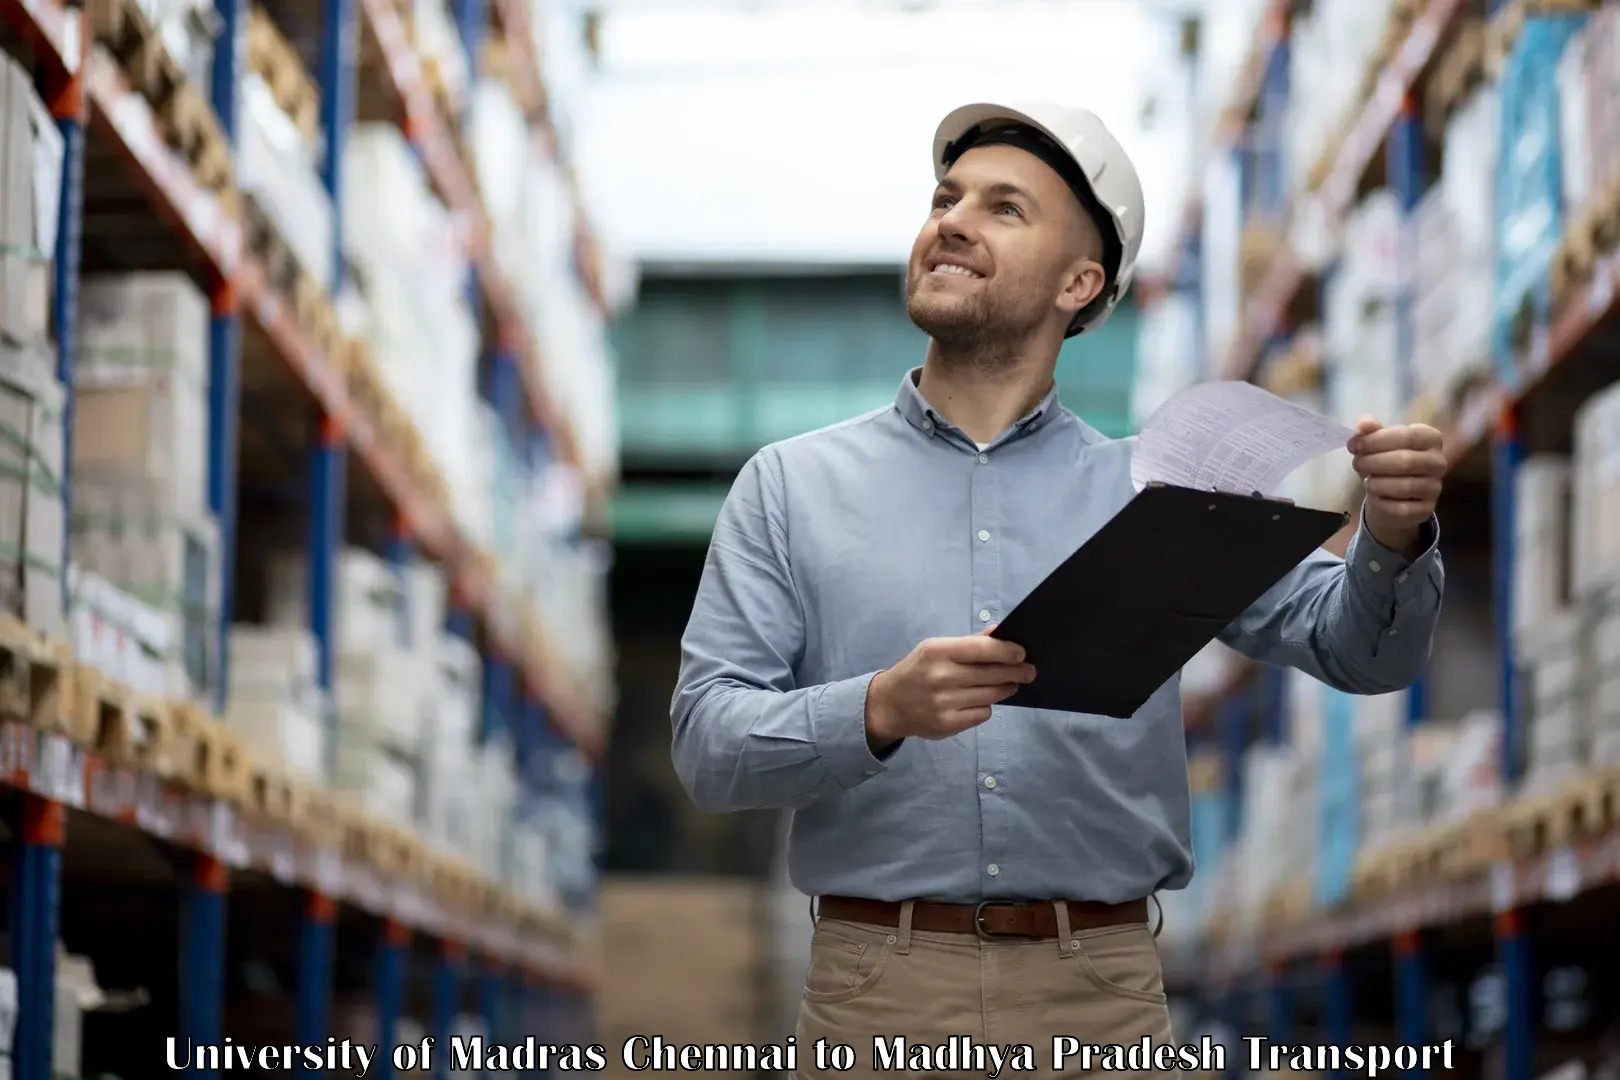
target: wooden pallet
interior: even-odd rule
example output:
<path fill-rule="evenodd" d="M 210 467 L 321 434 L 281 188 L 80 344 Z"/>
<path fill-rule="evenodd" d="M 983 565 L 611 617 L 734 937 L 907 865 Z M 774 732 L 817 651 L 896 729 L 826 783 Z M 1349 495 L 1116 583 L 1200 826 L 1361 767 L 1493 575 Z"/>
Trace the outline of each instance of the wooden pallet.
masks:
<path fill-rule="evenodd" d="M 156 107 L 165 136 L 171 145 L 185 157 L 201 185 L 215 194 L 234 190 L 232 155 L 219 120 L 201 89 L 183 81 Z"/>
<path fill-rule="evenodd" d="M 1279 887 L 1265 900 L 1263 909 L 1266 925 L 1273 929 L 1299 925 L 1308 920 L 1314 909 L 1314 894 L 1312 880 L 1308 877 L 1296 877 Z"/>
<path fill-rule="evenodd" d="M 264 267 L 267 283 L 289 308 L 298 327 L 332 363 L 346 363 L 347 349 L 335 308 L 327 289 L 303 267 L 278 229 L 258 201 L 250 196 L 244 200 L 243 214 L 248 249 Z"/>
<path fill-rule="evenodd" d="M 318 135 L 320 126 L 320 94 L 317 85 L 305 70 L 298 52 L 261 7 L 254 6 L 250 14 L 248 32 L 248 61 L 250 69 L 263 80 L 280 109 L 286 114 L 305 137 L 312 140 Z"/>
<path fill-rule="evenodd" d="M 281 765 L 251 756 L 246 764 L 247 782 L 247 806 L 250 812 L 260 819 L 280 825 L 291 825 L 296 801 L 295 790 L 297 786 Z"/>
<path fill-rule="evenodd" d="M 391 825 L 378 825 L 373 865 L 385 876 L 397 882 L 417 883 L 426 880 L 427 862 L 427 851 L 421 839 L 411 831 Z"/>
<path fill-rule="evenodd" d="M 340 797 L 334 792 L 318 786 L 294 785 L 292 789 L 292 803 L 289 816 L 289 824 L 293 832 L 301 841 L 319 849 L 337 849 L 341 847 L 346 808 Z"/>
<path fill-rule="evenodd" d="M 201 186 L 215 194 L 231 214 L 238 210 L 232 158 L 222 127 L 202 89 L 189 83 L 184 73 L 136 0 L 92 0 L 89 11 L 93 40 L 107 47 L 124 71 L 133 89 L 148 101 L 170 146 L 186 158 Z"/>
<path fill-rule="evenodd" d="M 1575 778 L 1553 792 L 1518 800 L 1503 811 L 1502 818 L 1509 856 L 1520 859 L 1543 855 L 1560 846 L 1620 829 L 1620 770 Z"/>
<path fill-rule="evenodd" d="M 1571 215 L 1552 267 L 1551 296 L 1555 310 L 1569 300 L 1572 292 L 1592 279 L 1593 272 L 1599 258 L 1614 250 L 1620 241 L 1620 193 L 1611 188 L 1595 195 L 1585 206 Z"/>
<path fill-rule="evenodd" d="M 135 61 L 148 42 L 155 38 L 156 34 L 143 8 L 133 0 L 90 0 L 88 7 L 91 35 L 94 42 L 104 46 L 122 66 L 133 74 L 141 69 Z M 143 89 L 137 81 L 136 89 Z"/>
<path fill-rule="evenodd" d="M 0 613 L 0 719 L 16 720 L 41 730 L 77 739 L 74 728 L 70 654 L 65 644 L 48 642 L 11 615 Z"/>
<path fill-rule="evenodd" d="M 165 700 L 137 693 L 93 668 L 81 666 L 74 669 L 75 729 L 90 735 L 90 744 L 107 764 L 167 780 L 175 776 L 180 766 L 172 706 Z"/>
<path fill-rule="evenodd" d="M 178 766 L 175 780 L 186 789 L 234 803 L 244 803 L 249 793 L 249 757 L 235 735 L 196 705 L 176 705 L 173 715 L 178 747 Z"/>
<path fill-rule="evenodd" d="M 348 392 L 351 404 L 370 421 L 379 440 L 407 455 L 407 466 L 413 440 L 420 446 L 420 435 L 414 434 L 415 426 L 400 406 L 382 378 L 368 344 L 352 340 L 348 345 L 346 371 Z"/>

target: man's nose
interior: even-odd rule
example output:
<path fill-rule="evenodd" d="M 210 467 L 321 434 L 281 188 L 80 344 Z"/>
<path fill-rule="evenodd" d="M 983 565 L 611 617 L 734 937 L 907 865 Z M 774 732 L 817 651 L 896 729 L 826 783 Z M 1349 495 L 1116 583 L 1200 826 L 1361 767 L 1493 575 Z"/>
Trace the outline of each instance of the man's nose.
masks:
<path fill-rule="evenodd" d="M 970 244 L 976 242 L 978 234 L 972 211 L 965 208 L 965 202 L 959 202 L 944 213 L 939 220 L 939 230 L 942 237 Z"/>

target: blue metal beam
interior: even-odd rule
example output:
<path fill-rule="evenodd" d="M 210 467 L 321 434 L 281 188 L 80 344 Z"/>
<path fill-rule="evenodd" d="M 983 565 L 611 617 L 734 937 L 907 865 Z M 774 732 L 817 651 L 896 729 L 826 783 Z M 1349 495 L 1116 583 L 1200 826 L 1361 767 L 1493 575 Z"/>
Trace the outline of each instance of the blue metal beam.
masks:
<path fill-rule="evenodd" d="M 218 1046 L 223 1038 L 224 968 L 226 941 L 225 909 L 229 875 L 224 864 L 211 855 L 195 855 L 190 876 L 182 893 L 180 1005 L 181 1034 L 195 1046 Z M 197 1076 L 212 1080 L 218 1077 L 218 1071 L 200 1067 L 200 1063 L 191 1070 Z"/>
<path fill-rule="evenodd" d="M 307 545 L 307 576 L 310 629 L 316 640 L 319 684 L 328 690 L 333 686 L 335 663 L 333 635 L 335 628 L 333 605 L 336 563 L 344 526 L 346 452 L 340 427 L 333 418 L 323 418 L 316 447 L 310 457 L 309 531 Z"/>
<path fill-rule="evenodd" d="M 1269 986 L 1268 1011 L 1268 1037 L 1274 1043 L 1289 1044 L 1293 1042 L 1294 1015 L 1293 990 L 1290 972 L 1280 965 L 1268 972 Z"/>
<path fill-rule="evenodd" d="M 1396 976 L 1397 1030 L 1399 1043 L 1410 1046 L 1425 1045 L 1427 1030 L 1427 984 L 1421 938 L 1417 932 L 1402 932 L 1394 941 Z M 1420 1068 L 1405 1073 L 1410 1080 L 1421 1080 L 1427 1074 Z"/>
<path fill-rule="evenodd" d="M 374 991 L 376 1000 L 377 1026 L 381 1048 L 375 1064 L 375 1070 L 379 1080 L 393 1080 L 395 1072 L 390 1050 L 396 1041 L 395 1033 L 404 1008 L 410 929 L 397 920 L 388 917 L 382 924 L 376 962 Z"/>
<path fill-rule="evenodd" d="M 234 287 L 227 283 L 217 287 L 212 298 L 208 348 L 209 370 L 208 401 L 208 505 L 215 518 L 218 537 L 220 607 L 216 615 L 211 672 L 215 712 L 224 713 L 228 695 L 229 631 L 233 621 L 236 530 L 238 511 L 238 459 L 240 411 L 239 388 L 240 324 Z"/>
<path fill-rule="evenodd" d="M 62 851 L 65 839 L 66 807 L 26 793 L 22 798 L 21 844 L 14 849 L 9 914 L 9 962 L 16 976 L 19 1009 L 13 1038 L 12 1075 L 16 1080 L 51 1080 L 54 1023 L 56 944 Z"/>
<path fill-rule="evenodd" d="M 442 1080 L 449 1080 L 452 1057 L 449 1051 L 452 1028 L 460 1009 L 460 996 L 464 957 L 459 947 L 446 940 L 442 944 L 434 969 L 429 1033 L 439 1050 L 434 1059 L 434 1075 Z"/>
<path fill-rule="evenodd" d="M 321 177 L 332 203 L 332 261 L 329 271 L 329 283 L 335 296 L 342 283 L 344 271 L 342 213 L 342 159 L 355 109 L 355 90 L 359 34 L 356 0 L 328 0 L 320 6 L 322 21 L 318 79 L 320 90 L 321 123 L 324 143 Z"/>
<path fill-rule="evenodd" d="M 1353 985 L 1342 954 L 1334 952 L 1323 959 L 1324 989 L 1324 1027 L 1328 1045 L 1351 1046 L 1355 1021 Z M 1346 1074 L 1341 1070 L 1332 1070 L 1329 1080 L 1346 1080 Z"/>
<path fill-rule="evenodd" d="M 75 70 L 60 85 L 47 88 L 49 107 L 65 146 L 60 186 L 55 251 L 48 253 L 53 261 L 53 284 L 51 306 L 51 328 L 56 341 L 56 376 L 63 389 L 62 409 L 63 463 L 62 475 L 57 477 L 64 519 L 60 572 L 64 606 L 70 599 L 68 591 L 70 492 L 72 445 L 78 292 L 82 246 L 86 106 L 81 72 Z"/>
<path fill-rule="evenodd" d="M 1509 409 L 1500 419 L 1494 438 L 1492 470 L 1492 594 L 1499 668 L 1499 705 L 1503 726 L 1501 745 L 1501 765 L 1504 781 L 1511 786 L 1522 776 L 1525 765 L 1525 741 L 1521 718 L 1518 664 L 1513 632 L 1515 615 L 1513 602 L 1516 556 L 1516 474 L 1524 455 L 1516 424 L 1516 418 Z"/>
<path fill-rule="evenodd" d="M 1244 984 L 1238 983 L 1227 988 L 1222 1003 L 1226 1033 L 1226 1077 L 1230 1080 L 1243 1080 L 1249 1074 L 1245 1065 L 1247 1057 L 1243 1040 L 1247 1033 L 1245 1029 L 1247 1021 L 1248 991 Z"/>
<path fill-rule="evenodd" d="M 485 957 L 480 960 L 479 970 L 476 979 L 477 1008 L 491 1041 L 504 1041 L 506 1026 L 500 1009 L 502 981 L 495 965 L 490 958 Z"/>
<path fill-rule="evenodd" d="M 1506 986 L 1506 1019 L 1503 1037 L 1503 1080 L 1532 1080 L 1534 1073 L 1535 993 L 1531 951 L 1532 947 L 1525 929 L 1522 912 L 1514 910 L 1499 914 L 1495 924 L 1500 961 Z"/>
<path fill-rule="evenodd" d="M 300 1045 L 324 1045 L 328 1035 L 335 929 L 336 907 L 332 898 L 312 892 L 307 899 L 300 925 L 296 994 L 295 1037 Z M 325 1075 L 323 1071 L 299 1068 L 300 1080 L 318 1080 Z"/>
<path fill-rule="evenodd" d="M 1217 704 L 1217 722 L 1224 766 L 1224 774 L 1228 803 L 1228 838 L 1236 838 L 1241 830 L 1242 778 L 1242 762 L 1247 740 L 1247 712 L 1244 702 L 1229 694 Z"/>

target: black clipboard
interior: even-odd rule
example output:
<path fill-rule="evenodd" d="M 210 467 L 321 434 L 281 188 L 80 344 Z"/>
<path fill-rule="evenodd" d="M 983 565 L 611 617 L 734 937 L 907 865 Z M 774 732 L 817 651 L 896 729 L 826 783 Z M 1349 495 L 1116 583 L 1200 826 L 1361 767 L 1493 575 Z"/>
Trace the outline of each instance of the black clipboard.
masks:
<path fill-rule="evenodd" d="M 1122 718 L 1133 716 L 1156 691 L 1244 611 L 1347 523 L 1348 514 L 1303 508 L 1285 500 L 1151 483 L 1028 595 L 992 631 L 994 637 L 1022 645 L 1037 677 L 1003 704 Z"/>

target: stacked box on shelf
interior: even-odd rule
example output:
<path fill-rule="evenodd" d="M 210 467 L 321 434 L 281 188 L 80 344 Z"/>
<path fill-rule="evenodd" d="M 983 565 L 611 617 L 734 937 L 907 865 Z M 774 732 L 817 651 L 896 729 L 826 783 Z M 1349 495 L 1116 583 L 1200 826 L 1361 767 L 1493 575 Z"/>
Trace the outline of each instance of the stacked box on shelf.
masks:
<path fill-rule="evenodd" d="M 62 575 L 64 513 L 62 503 L 63 451 L 63 389 L 54 376 L 54 353 L 41 347 L 15 348 L 0 343 L 0 531 L 0 608 L 19 618 L 37 632 L 56 640 L 63 634 Z"/>
<path fill-rule="evenodd" d="M 1566 210 L 1563 197 L 1560 94 L 1558 81 L 1550 77 L 1571 38 L 1582 27 L 1584 14 L 1528 17 L 1508 58 L 1501 79 L 1502 120 L 1496 174 L 1497 241 L 1494 252 L 1495 292 L 1492 319 L 1492 352 L 1499 377 L 1512 386 L 1517 381 L 1526 315 L 1544 313 L 1549 270 L 1563 233 Z"/>
<path fill-rule="evenodd" d="M 1585 638 L 1593 762 L 1605 766 L 1620 764 L 1620 384 L 1613 384 L 1585 403 L 1575 416 L 1571 525 L 1571 586 Z"/>
<path fill-rule="evenodd" d="M 1346 218 L 1341 263 L 1328 288 L 1323 343 L 1331 393 L 1327 405 L 1329 412 L 1346 423 L 1353 423 L 1362 414 L 1401 416 L 1405 405 L 1398 368 L 1396 286 L 1399 276 L 1401 214 L 1393 193 L 1382 188 L 1369 194 Z"/>
<path fill-rule="evenodd" d="M 327 700 L 319 687 L 315 639 L 309 631 L 300 627 L 239 624 L 232 627 L 229 644 L 229 689 L 226 722 L 254 755 L 284 765 L 295 777 L 312 782 L 323 782 L 329 774 L 329 751 L 326 720 Z"/>
<path fill-rule="evenodd" d="M 477 396 L 479 327 L 464 288 L 469 273 L 465 225 L 437 199 L 399 127 L 367 124 L 356 127 L 345 149 L 343 212 L 345 254 L 354 267 L 367 312 L 365 335 L 375 356 L 386 359 L 377 372 L 389 392 L 422 434 L 424 445 L 453 493 L 471 480 L 468 446 L 476 437 L 471 411 Z"/>
<path fill-rule="evenodd" d="M 1515 639 L 1527 640 L 1544 621 L 1567 612 L 1570 594 L 1570 568 L 1571 460 L 1559 455 L 1539 455 L 1522 462 L 1515 475 L 1515 555 L 1513 601 Z"/>
<path fill-rule="evenodd" d="M 1471 381 L 1490 371 L 1490 331 L 1494 284 L 1491 273 L 1494 238 L 1494 179 L 1500 127 L 1501 95 L 1493 84 L 1477 88 L 1451 115 L 1442 138 L 1443 171 L 1419 210 L 1417 229 L 1413 359 L 1416 388 L 1432 395 L 1439 404 L 1451 407 Z"/>
<path fill-rule="evenodd" d="M 76 562 L 161 612 L 169 624 L 170 655 L 165 658 L 169 696 L 202 701 L 213 691 L 217 674 L 217 619 L 220 608 L 219 537 L 213 515 L 184 515 L 174 512 L 171 487 L 163 481 L 107 470 L 77 469 L 72 484 L 71 540 Z"/>
<path fill-rule="evenodd" d="M 217 663 L 214 624 L 220 601 L 217 526 L 207 504 L 208 303 L 191 279 L 173 272 L 87 278 L 80 286 L 72 458 L 71 523 L 75 559 L 86 569 L 161 611 L 170 622 L 169 694 L 202 699 L 211 692 Z"/>
<path fill-rule="evenodd" d="M 1390 5 L 1388 0 L 1368 3 L 1355 0 L 1319 1 L 1293 20 L 1289 55 L 1290 69 L 1287 127 L 1287 150 L 1297 175 L 1302 177 L 1317 163 L 1356 102 L 1367 66 L 1382 40 Z"/>
<path fill-rule="evenodd" d="M 170 636 L 176 628 L 157 608 L 138 599 L 99 576 L 70 563 L 68 581 L 70 611 L 68 639 L 77 662 L 94 668 L 104 675 L 142 694 L 161 696 L 170 693 L 170 672 L 167 659 L 174 654 L 175 643 Z"/>
<path fill-rule="evenodd" d="M 268 86 L 257 74 L 249 74 L 242 83 L 241 120 L 236 176 L 239 189 L 270 222 L 304 270 L 323 283 L 329 276 L 333 243 L 332 202 L 317 171 L 315 151 L 290 115 L 282 110 Z"/>
<path fill-rule="evenodd" d="M 1310 872 L 1314 861 L 1315 830 L 1311 817 L 1293 811 L 1314 787 L 1316 763 L 1291 746 L 1256 745 L 1248 750 L 1243 758 L 1241 830 L 1233 856 L 1236 879 L 1236 911 L 1242 938 L 1250 940 L 1262 929 L 1267 899 Z"/>
<path fill-rule="evenodd" d="M 474 752 L 481 727 L 482 663 L 473 645 L 459 636 L 442 632 L 436 639 L 436 658 L 432 668 L 434 707 L 428 727 L 423 757 L 421 816 L 424 835 L 441 850 L 471 858 L 478 849 L 484 814 L 474 768 Z"/>
<path fill-rule="evenodd" d="M 1567 458 L 1549 455 L 1530 458 L 1517 469 L 1515 507 L 1514 645 L 1517 664 L 1528 676 L 1527 748 L 1529 767 L 1526 782 L 1532 790 L 1555 785 L 1580 771 L 1587 764 L 1591 734 L 1583 637 L 1578 612 L 1569 604 L 1569 535 L 1571 464 Z"/>
<path fill-rule="evenodd" d="M 345 549 L 338 557 L 333 606 L 335 675 L 332 693 L 336 719 L 331 781 L 335 788 L 353 794 L 358 804 L 389 822 L 405 825 L 415 822 L 419 787 L 418 770 L 426 722 L 433 707 L 422 664 L 437 639 L 427 641 L 419 652 L 407 646 L 403 612 L 409 610 L 409 596 L 402 587 L 402 576 L 380 558 L 360 549 Z M 271 566 L 269 615 L 272 625 L 287 628 L 306 627 L 306 571 L 302 556 L 284 555 Z M 410 572 L 403 577 L 406 590 L 426 577 Z M 432 589 L 423 602 L 431 609 Z"/>
<path fill-rule="evenodd" d="M 6 56 L 0 54 L 0 343 L 34 349 L 44 344 L 48 336 L 49 294 L 56 235 L 64 145 L 58 129 L 36 91 L 30 74 Z"/>
<path fill-rule="evenodd" d="M 56 380 L 56 355 L 49 342 L 49 298 L 64 143 L 26 70 L 0 54 L 0 579 L 0 606 L 46 636 L 59 639 L 64 631 L 61 598 L 63 554 L 61 484 L 64 473 L 61 385 Z"/>
<path fill-rule="evenodd" d="M 1619 131 L 1614 103 L 1620 92 L 1620 52 L 1619 17 L 1612 5 L 1594 11 L 1586 25 L 1566 49 L 1556 72 L 1561 116 L 1560 137 L 1564 158 L 1561 178 L 1563 201 L 1573 214 L 1580 214 L 1591 200 L 1609 194 L 1616 173 Z"/>
<path fill-rule="evenodd" d="M 210 85 L 215 42 L 219 28 L 219 18 L 210 0 L 138 0 L 138 4 L 161 39 L 166 49 L 192 85 L 206 89 Z"/>
<path fill-rule="evenodd" d="M 1411 751 L 1406 720 L 1406 702 L 1403 694 L 1350 698 L 1349 706 L 1353 713 L 1359 769 L 1358 786 L 1361 804 L 1358 833 L 1363 848 L 1376 849 L 1392 841 L 1414 823 L 1415 813 L 1412 783 Z"/>

